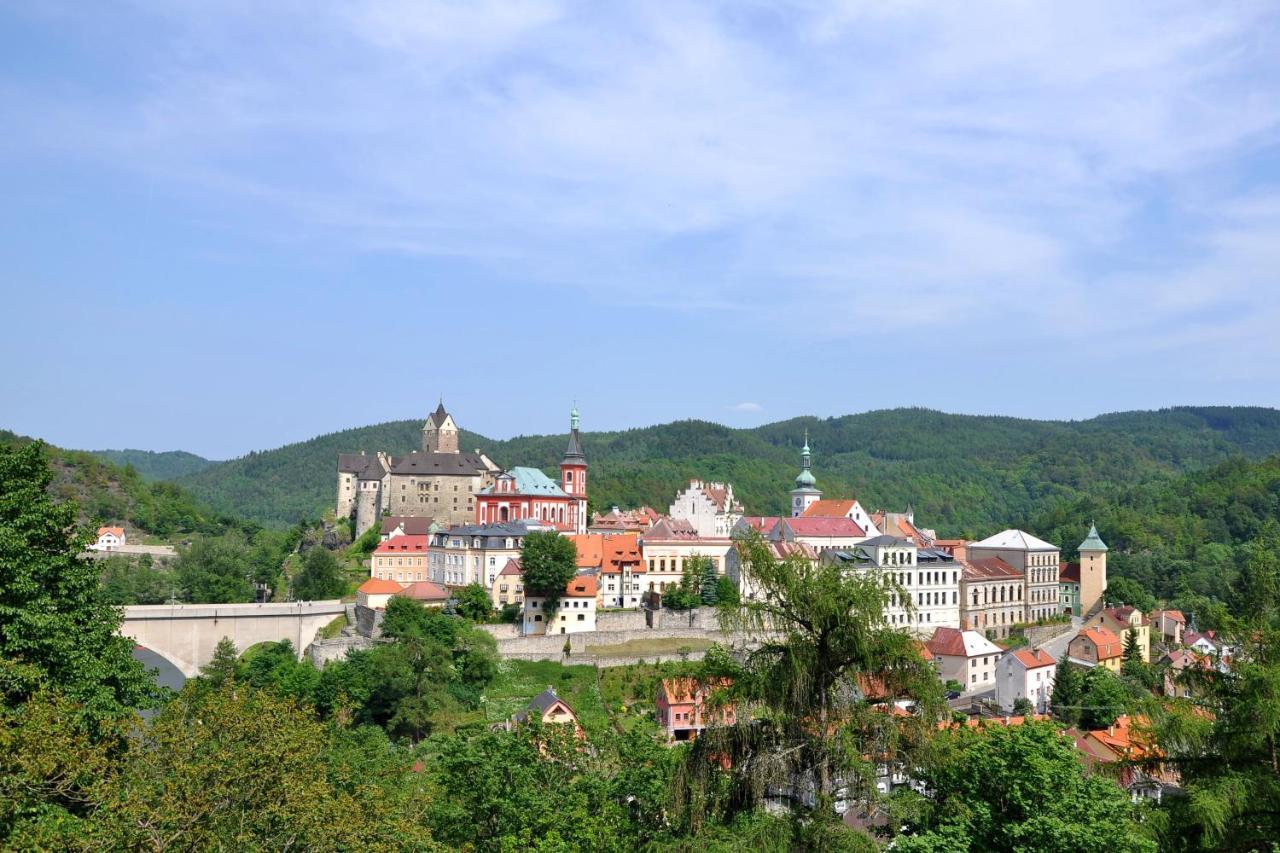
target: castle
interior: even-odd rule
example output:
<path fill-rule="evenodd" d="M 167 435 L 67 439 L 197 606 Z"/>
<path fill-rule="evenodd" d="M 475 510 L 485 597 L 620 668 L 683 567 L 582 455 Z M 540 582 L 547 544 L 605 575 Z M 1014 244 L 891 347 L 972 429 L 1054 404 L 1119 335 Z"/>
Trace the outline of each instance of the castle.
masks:
<path fill-rule="evenodd" d="M 572 411 L 569 445 L 561 465 L 559 484 L 537 469 L 517 467 L 505 472 L 477 448 L 472 452 L 460 451 L 458 426 L 441 401 L 422 428 L 422 450 L 395 457 L 382 452 L 338 454 L 336 512 L 338 518 L 354 518 L 357 537 L 387 516 L 431 518 L 436 525 L 446 528 L 464 524 L 530 520 L 574 534 L 586 530 L 586 458 L 581 449 L 578 411 Z"/>

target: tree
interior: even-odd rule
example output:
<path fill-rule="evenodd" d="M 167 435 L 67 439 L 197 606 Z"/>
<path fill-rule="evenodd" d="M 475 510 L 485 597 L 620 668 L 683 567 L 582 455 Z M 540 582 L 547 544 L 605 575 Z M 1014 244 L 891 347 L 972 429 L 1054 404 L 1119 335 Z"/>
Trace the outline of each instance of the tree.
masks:
<path fill-rule="evenodd" d="M 1099 730 L 1111 726 L 1120 715 L 1125 713 L 1128 695 L 1124 685 L 1114 673 L 1102 666 L 1095 666 L 1083 675 L 1079 721 L 1081 728 L 1091 730 Z"/>
<path fill-rule="evenodd" d="M 521 554 L 521 563 L 526 596 L 545 597 L 544 608 L 553 610 L 577 571 L 577 551 L 574 542 L 554 531 L 534 531 L 525 536 Z"/>
<path fill-rule="evenodd" d="M 701 602 L 701 587 L 703 575 L 700 566 L 701 557 L 693 557 L 686 561 L 679 584 L 665 593 L 663 600 L 664 605 L 674 610 L 688 610 L 698 606 Z"/>
<path fill-rule="evenodd" d="M 717 597 L 719 605 L 724 606 L 738 606 L 740 603 L 740 594 L 737 586 L 729 577 L 721 575 L 717 580 Z"/>
<path fill-rule="evenodd" d="M 1117 604 L 1129 604 L 1144 612 L 1154 609 L 1157 603 L 1155 596 L 1145 589 L 1136 581 L 1128 577 L 1117 577 L 1109 580 L 1106 595 L 1107 601 Z"/>
<path fill-rule="evenodd" d="M 109 604 L 121 606 L 155 604 L 162 604 L 169 600 L 174 591 L 176 582 L 171 572 L 154 563 L 150 555 L 144 555 L 135 558 L 127 555 L 113 555 L 100 560 L 101 572 L 100 578 L 101 588 L 100 593 L 102 600 Z"/>
<path fill-rule="evenodd" d="M 1012 708 L 1012 714 L 1019 716 L 1030 716 L 1034 714 L 1035 710 L 1031 701 L 1026 697 L 1018 697 L 1014 702 Z"/>
<path fill-rule="evenodd" d="M 1032 723 L 1011 726 L 957 727 L 939 736 L 935 761 L 921 774 L 929 792 L 922 816 L 912 821 L 911 835 L 894 840 L 894 851 L 1009 851 L 1154 853 L 1157 844 L 1142 835 L 1132 816 L 1128 795 L 1110 779 L 1086 773 L 1072 742 L 1058 733 L 1054 724 Z"/>
<path fill-rule="evenodd" d="M 251 581 L 254 571 L 247 546 L 242 535 L 230 533 L 217 537 L 200 537 L 189 546 L 180 548 L 175 563 L 175 571 L 187 600 L 196 603 L 228 603 L 253 601 L 254 591 Z"/>
<path fill-rule="evenodd" d="M 239 656 L 235 645 L 229 638 L 225 636 L 218 641 L 212 659 L 200 669 L 200 677 L 207 685 L 215 689 L 221 687 L 225 683 L 235 678 L 239 665 Z"/>
<path fill-rule="evenodd" d="M 703 562 L 700 590 L 701 603 L 708 606 L 714 606 L 719 602 L 718 591 L 718 582 L 719 578 L 714 563 L 708 558 L 700 558 Z"/>
<path fill-rule="evenodd" d="M 458 601 L 457 608 L 459 614 L 477 623 L 483 623 L 489 621 L 493 614 L 493 607 L 489 592 L 478 582 L 464 587 L 455 594 Z"/>
<path fill-rule="evenodd" d="M 1236 585 L 1235 597 L 1235 611 L 1239 618 L 1248 623 L 1258 624 L 1267 621 L 1268 616 L 1274 616 L 1280 603 L 1280 524 L 1270 519 L 1258 538 L 1248 543 L 1243 549 L 1243 562 Z"/>
<path fill-rule="evenodd" d="M 51 475 L 42 442 L 32 442 L 14 449 L 0 447 L 0 657 L 11 660 L 0 685 L 8 704 L 22 704 L 42 685 L 59 689 L 83 705 L 84 713 L 97 721 L 125 714 L 132 708 L 150 705 L 157 695 L 154 680 L 132 656 L 133 642 L 117 634 L 122 618 L 120 611 L 99 599 L 98 566 L 81 555 L 89 539 L 88 532 L 75 526 L 78 509 L 71 503 L 54 504 L 48 492 Z"/>
<path fill-rule="evenodd" d="M 348 583 L 337 560 L 331 552 L 321 546 L 315 546 L 309 550 L 303 560 L 303 566 L 293 583 L 293 597 L 297 600 L 321 600 L 341 597 L 347 591 Z"/>
<path fill-rule="evenodd" d="M 942 692 L 932 665 L 921 656 L 914 638 L 885 624 L 883 614 L 890 588 L 877 577 L 843 571 L 839 566 L 794 555 L 779 561 L 759 535 L 738 544 L 744 568 L 760 591 L 757 598 L 719 613 L 723 629 L 744 634 L 750 641 L 741 659 L 714 647 L 703 662 L 708 683 L 726 685 L 712 691 L 710 702 L 731 701 L 737 705 L 737 724 L 707 728 L 692 745 L 679 782 L 685 814 L 696 830 L 706 815 L 721 807 L 727 816 L 758 805 L 769 787 L 794 792 L 797 809 L 806 801 L 815 801 L 809 816 L 821 824 L 834 820 L 836 799 L 875 799 L 876 763 L 909 765 L 943 711 Z M 904 717 L 885 712 L 895 700 L 910 697 L 918 713 Z M 726 792 L 718 767 L 729 764 Z"/>
<path fill-rule="evenodd" d="M 1053 715 L 1067 724 L 1074 725 L 1079 722 L 1084 689 L 1083 676 L 1080 668 L 1064 660 L 1057 666 L 1050 703 Z"/>

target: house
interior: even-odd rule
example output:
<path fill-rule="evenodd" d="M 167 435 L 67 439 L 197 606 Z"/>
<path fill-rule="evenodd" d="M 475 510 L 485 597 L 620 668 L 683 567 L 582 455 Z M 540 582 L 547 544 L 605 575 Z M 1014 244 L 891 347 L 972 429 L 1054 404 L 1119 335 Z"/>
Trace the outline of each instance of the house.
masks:
<path fill-rule="evenodd" d="M 941 679 L 945 681 L 956 681 L 963 685 L 965 692 L 977 692 L 994 687 L 996 663 L 1003 651 L 976 631 L 964 631 L 950 627 L 938 627 L 926 645 L 926 650 L 936 665 Z"/>
<path fill-rule="evenodd" d="M 577 553 L 577 566 L 579 570 L 592 570 L 600 580 L 600 603 L 602 607 L 623 608 L 635 608 L 640 606 L 647 569 L 641 553 L 639 539 L 636 534 L 589 534 L 567 537 L 574 542 Z"/>
<path fill-rule="evenodd" d="M 112 526 L 98 527 L 96 541 L 89 549 L 100 551 L 116 551 L 128 543 L 124 527 Z"/>
<path fill-rule="evenodd" d="M 965 548 L 968 561 L 997 557 L 1023 572 L 1025 591 L 1024 611 L 1021 621 L 1030 622 L 1058 616 L 1060 548 L 1021 530 L 1008 529 L 980 541 L 971 543 Z"/>
<path fill-rule="evenodd" d="M 1135 803 L 1145 799 L 1161 801 L 1164 795 L 1179 791 L 1179 780 L 1176 771 L 1159 763 L 1160 754 L 1147 727 L 1148 719 L 1140 716 L 1120 715 L 1109 728 L 1082 732 L 1070 730 L 1066 733 L 1074 739 L 1078 749 L 1090 765 L 1122 763 L 1114 778 L 1128 792 Z"/>
<path fill-rule="evenodd" d="M 1067 615 L 1080 616 L 1080 566 L 1078 562 L 1061 562 L 1059 568 L 1059 600 L 1060 612 Z"/>
<path fill-rule="evenodd" d="M 1194 692 L 1190 686 L 1182 682 L 1181 676 L 1188 669 L 1197 669 L 1205 671 L 1219 670 L 1226 671 L 1226 665 L 1220 661 L 1215 663 L 1213 658 L 1196 650 L 1184 649 L 1175 649 L 1166 653 L 1159 661 L 1163 669 L 1163 691 L 1166 696 L 1176 698 L 1191 698 Z"/>
<path fill-rule="evenodd" d="M 400 584 L 428 580 L 428 561 L 429 537 L 424 535 L 412 535 L 404 534 L 391 537 L 380 542 L 371 554 L 370 563 L 370 577 L 396 581 Z"/>
<path fill-rule="evenodd" d="M 870 536 L 877 536 L 882 532 L 872 521 L 871 517 L 856 499 L 820 499 L 810 504 L 802 513 L 802 517 L 846 518 L 853 521 Z"/>
<path fill-rule="evenodd" d="M 705 482 L 694 478 L 687 488 L 677 494 L 669 509 L 669 517 L 688 521 L 701 538 L 727 538 L 742 515 L 743 507 L 734 497 L 732 484 L 716 482 Z"/>
<path fill-rule="evenodd" d="M 657 511 L 645 505 L 635 510 L 622 511 L 615 505 L 608 513 L 601 514 L 597 513 L 593 514 L 587 529 L 587 533 L 601 533 L 607 535 L 619 533 L 643 533 L 662 517 Z"/>
<path fill-rule="evenodd" d="M 392 580 L 379 578 L 369 578 L 357 590 L 357 605 L 372 610 L 384 609 L 391 597 L 404 591 L 402 585 Z"/>
<path fill-rule="evenodd" d="M 523 520 L 534 520 L 563 532 L 585 534 L 587 525 L 587 460 L 582 448 L 579 432 L 579 416 L 576 406 L 571 413 L 571 428 L 567 448 L 560 464 L 560 478 L 558 482 L 551 479 L 539 469 L 530 467 L 515 467 L 496 476 L 493 483 L 478 490 L 476 521 L 482 524 L 495 524 Z"/>
<path fill-rule="evenodd" d="M 718 575 L 724 575 L 726 568 L 725 562 L 733 542 L 727 537 L 700 537 L 691 523 L 680 519 L 662 518 L 639 538 L 645 567 L 645 575 L 641 582 L 641 593 L 652 592 L 659 593 L 679 585 L 686 565 L 691 559 L 704 557 L 712 561 Z"/>
<path fill-rule="evenodd" d="M 1150 622 L 1153 638 L 1157 638 L 1167 645 L 1176 646 L 1183 644 L 1183 636 L 1186 629 L 1186 619 L 1182 612 L 1177 610 L 1162 609 L 1154 611 L 1150 614 Z"/>
<path fill-rule="evenodd" d="M 724 680 L 710 682 L 687 678 L 666 678 L 658 686 L 655 701 L 658 725 L 666 732 L 669 741 L 683 741 L 692 739 L 708 725 L 733 725 L 736 721 L 736 711 L 731 703 L 712 709 L 706 708 L 705 703 L 715 690 L 729 686 L 729 682 Z"/>
<path fill-rule="evenodd" d="M 550 686 L 533 698 L 525 708 L 513 715 L 507 725 L 508 731 L 535 718 L 543 725 L 572 726 L 575 736 L 579 739 L 585 739 L 585 734 L 575 713 L 569 705 L 557 695 L 554 687 Z"/>
<path fill-rule="evenodd" d="M 419 581 L 405 585 L 403 590 L 394 596 L 409 598 L 420 602 L 429 607 L 444 606 L 453 595 L 447 588 L 430 581 Z"/>
<path fill-rule="evenodd" d="M 1183 633 L 1183 644 L 1187 647 L 1206 655 L 1229 656 L 1229 649 L 1218 639 L 1215 631 L 1210 630 L 1205 632 L 1187 631 Z"/>
<path fill-rule="evenodd" d="M 597 598 L 599 587 L 597 578 L 592 574 L 580 574 L 570 580 L 554 609 L 547 609 L 545 597 L 526 594 L 523 606 L 523 633 L 527 635 L 566 634 L 596 631 Z"/>
<path fill-rule="evenodd" d="M 396 516 L 388 516 L 382 519 L 380 530 L 380 541 L 385 541 L 393 537 L 405 535 L 429 536 L 439 529 L 434 520 L 428 517 Z"/>
<path fill-rule="evenodd" d="M 1150 661 L 1150 625 L 1140 610 L 1132 606 L 1104 607 L 1085 622 L 1085 627 L 1102 627 L 1108 629 L 1121 638 L 1122 646 L 1129 641 L 1128 637 L 1132 635 L 1137 643 L 1143 661 Z"/>
<path fill-rule="evenodd" d="M 534 530 L 547 528 L 529 520 L 496 524 L 472 524 L 456 525 L 432 535 L 428 561 L 429 579 L 449 586 L 463 586 L 477 583 L 491 590 L 494 580 L 510 558 L 519 558 L 525 535 Z"/>
<path fill-rule="evenodd" d="M 1011 711 L 1015 702 L 1021 698 L 1028 699 L 1036 713 L 1047 713 L 1055 679 L 1057 662 L 1053 656 L 1041 649 L 1016 649 L 1003 653 L 996 666 L 996 702 L 1004 711 Z"/>
<path fill-rule="evenodd" d="M 906 512 L 890 512 L 882 509 L 878 510 L 870 516 L 872 523 L 882 534 L 913 539 L 919 547 L 933 547 L 936 536 L 935 531 L 914 526 L 914 510 L 908 505 Z"/>
<path fill-rule="evenodd" d="M 1071 661 L 1088 667 L 1100 666 L 1119 672 L 1122 662 L 1123 644 L 1119 637 L 1110 629 L 1102 627 L 1083 628 L 1068 644 L 1068 655 Z"/>
<path fill-rule="evenodd" d="M 826 550 L 840 548 L 849 548 L 867 541 L 869 538 L 864 528 L 851 519 L 842 517 L 835 518 L 808 516 L 802 516 L 793 518 L 784 518 L 771 528 L 767 538 L 773 541 L 792 541 L 806 543 L 820 553 Z"/>
<path fill-rule="evenodd" d="M 878 536 L 848 548 L 831 549 L 821 553 L 821 559 L 841 566 L 843 570 L 864 574 L 875 573 L 888 588 L 888 605 L 884 609 L 885 622 L 928 636 L 937 626 L 960 629 L 960 605 L 959 598 L 961 565 L 948 553 L 932 548 L 919 549 L 913 539 Z"/>
<path fill-rule="evenodd" d="M 1021 622 L 1025 612 L 1025 578 L 1023 572 L 998 557 L 990 557 L 981 559 L 961 560 L 960 574 L 961 628 L 975 630 L 992 639 L 1006 638 L 1013 626 Z"/>
<path fill-rule="evenodd" d="M 742 543 L 738 543 L 730 549 L 726 556 L 726 575 L 738 589 L 740 597 L 745 600 L 755 600 L 760 594 L 760 590 L 753 579 L 743 558 Z M 792 558 L 802 559 L 811 562 L 817 561 L 819 554 L 810 546 L 801 542 L 767 541 L 763 544 L 768 550 L 773 559 L 780 561 Z"/>
<path fill-rule="evenodd" d="M 519 558 L 510 558 L 498 575 L 490 590 L 492 604 L 495 609 L 501 609 L 510 604 L 523 605 L 523 571 Z"/>

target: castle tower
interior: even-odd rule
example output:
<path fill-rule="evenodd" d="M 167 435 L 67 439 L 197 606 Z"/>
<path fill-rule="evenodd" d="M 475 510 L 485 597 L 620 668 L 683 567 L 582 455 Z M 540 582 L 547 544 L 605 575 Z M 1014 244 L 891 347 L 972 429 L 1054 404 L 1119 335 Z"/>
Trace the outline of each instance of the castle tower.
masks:
<path fill-rule="evenodd" d="M 575 406 L 571 413 L 571 430 L 567 448 L 560 466 L 562 490 L 569 496 L 576 499 L 570 505 L 570 522 L 579 534 L 585 534 L 587 522 L 587 460 L 582 448 L 579 433 L 579 413 Z"/>
<path fill-rule="evenodd" d="M 1106 565 L 1108 548 L 1099 535 L 1095 524 L 1091 524 L 1088 535 L 1078 548 L 1080 565 L 1080 580 L 1079 611 L 1081 615 L 1087 617 L 1102 607 L 1107 583 Z"/>
<path fill-rule="evenodd" d="M 424 452 L 459 453 L 459 445 L 458 428 L 452 417 L 445 409 L 441 399 L 435 412 L 430 415 L 426 421 L 423 428 L 422 447 Z"/>
<path fill-rule="evenodd" d="M 816 481 L 811 471 L 811 453 L 808 443 L 807 429 L 805 435 L 805 441 L 802 451 L 802 470 L 795 480 L 796 486 L 790 493 L 791 499 L 791 511 L 792 517 L 799 517 L 812 504 L 821 498 L 822 492 L 816 488 Z"/>

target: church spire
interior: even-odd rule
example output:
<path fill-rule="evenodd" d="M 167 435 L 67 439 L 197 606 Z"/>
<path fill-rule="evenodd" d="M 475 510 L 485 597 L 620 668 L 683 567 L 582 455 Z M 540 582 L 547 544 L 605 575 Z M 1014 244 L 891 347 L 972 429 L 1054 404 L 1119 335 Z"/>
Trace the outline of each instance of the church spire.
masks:
<path fill-rule="evenodd" d="M 571 412 L 571 430 L 567 447 L 562 464 L 577 464 L 586 466 L 586 458 L 582 448 L 579 432 L 580 420 L 579 413 L 575 405 Z"/>

